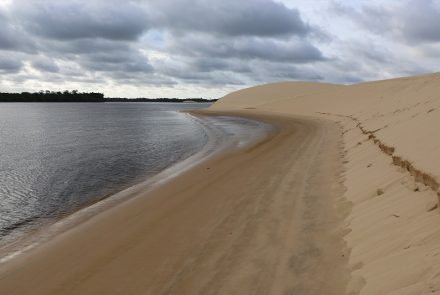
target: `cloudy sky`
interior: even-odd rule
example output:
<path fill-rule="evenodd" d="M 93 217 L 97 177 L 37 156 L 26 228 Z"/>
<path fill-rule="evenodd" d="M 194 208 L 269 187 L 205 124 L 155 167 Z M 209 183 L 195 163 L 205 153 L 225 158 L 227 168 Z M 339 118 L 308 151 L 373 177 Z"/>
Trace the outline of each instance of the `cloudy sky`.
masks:
<path fill-rule="evenodd" d="M 257 84 L 289 80 L 303 80 L 342 83 L 351 83 L 438 71 L 440 63 L 440 0 L 349 0 L 311 0 L 124 0 L 0 0 L 0 91 L 27 91 L 73 89 L 104 92 L 108 96 L 131 97 L 219 97 L 233 90 Z"/>

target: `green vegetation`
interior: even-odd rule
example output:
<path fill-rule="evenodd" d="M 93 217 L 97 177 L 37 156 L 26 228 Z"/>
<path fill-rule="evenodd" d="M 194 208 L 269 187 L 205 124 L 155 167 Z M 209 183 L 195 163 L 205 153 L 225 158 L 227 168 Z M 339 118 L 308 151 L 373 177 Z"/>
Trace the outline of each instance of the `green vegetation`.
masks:
<path fill-rule="evenodd" d="M 104 94 L 92 92 L 79 92 L 76 90 L 70 91 L 65 91 L 61 92 L 49 91 L 41 91 L 33 93 L 28 92 L 16 93 L 0 93 L 0 103 L 3 102 L 165 102 L 170 103 L 193 102 L 207 102 L 211 103 L 216 101 L 216 99 L 190 98 L 183 99 L 173 98 L 136 98 L 132 99 L 126 98 L 104 98 Z"/>
<path fill-rule="evenodd" d="M 63 91 L 65 92 L 42 91 L 34 93 L 25 92 L 19 93 L 0 93 L 0 102 L 105 102 L 104 94 L 91 92 L 87 93 L 78 92 L 77 90 L 69 91 Z"/>

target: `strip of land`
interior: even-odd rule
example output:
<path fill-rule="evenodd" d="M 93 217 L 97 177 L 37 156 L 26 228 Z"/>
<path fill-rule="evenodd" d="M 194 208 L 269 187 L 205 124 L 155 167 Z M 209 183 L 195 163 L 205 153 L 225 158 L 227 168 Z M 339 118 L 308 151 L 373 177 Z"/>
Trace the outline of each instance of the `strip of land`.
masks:
<path fill-rule="evenodd" d="M 324 119 L 256 114 L 246 115 L 273 124 L 277 129 L 271 136 L 255 146 L 224 153 L 204 162 L 149 193 L 139 196 L 93 218 L 33 251 L 11 262 L 0 271 L 0 294 L 251 294 L 342 294 L 348 281 L 347 252 L 343 244 L 341 222 L 346 210 L 336 210 L 335 206 L 341 193 L 340 128 L 334 123 Z"/>

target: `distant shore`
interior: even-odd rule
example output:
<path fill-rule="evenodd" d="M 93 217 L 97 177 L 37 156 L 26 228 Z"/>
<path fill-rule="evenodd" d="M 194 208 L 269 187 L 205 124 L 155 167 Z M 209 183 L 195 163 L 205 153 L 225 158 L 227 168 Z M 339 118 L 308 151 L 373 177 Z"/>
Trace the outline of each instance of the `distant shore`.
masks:
<path fill-rule="evenodd" d="M 105 102 L 152 102 L 173 103 L 213 103 L 217 101 L 217 99 L 192 98 L 187 98 L 183 99 L 179 98 L 105 98 Z"/>
<path fill-rule="evenodd" d="M 24 103 L 28 102 L 37 103 L 55 103 L 59 102 L 78 103 L 94 103 L 117 102 L 150 102 L 173 103 L 214 103 L 218 99 L 190 98 L 113 98 L 106 98 L 103 93 L 91 92 L 79 92 L 75 90 L 71 91 L 43 91 L 32 93 L 28 92 L 14 93 L 0 93 L 0 103 Z"/>

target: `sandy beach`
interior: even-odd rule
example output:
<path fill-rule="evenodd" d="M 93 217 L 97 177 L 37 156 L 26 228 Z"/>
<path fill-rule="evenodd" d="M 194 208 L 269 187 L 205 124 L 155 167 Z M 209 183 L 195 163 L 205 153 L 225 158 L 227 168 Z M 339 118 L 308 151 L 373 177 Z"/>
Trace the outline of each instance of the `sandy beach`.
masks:
<path fill-rule="evenodd" d="M 342 241 L 341 221 L 344 213 L 333 206 L 341 192 L 340 129 L 336 124 L 327 120 L 257 114 L 252 116 L 274 125 L 278 129 L 271 137 L 253 147 L 221 154 L 182 174 L 166 185 L 105 212 L 3 267 L 0 276 L 0 294 L 244 294 L 278 294 L 289 292 L 307 294 L 342 294 L 348 280 L 348 271 L 346 267 L 347 252 Z"/>
<path fill-rule="evenodd" d="M 438 74 L 345 86 L 328 84 L 289 82 L 258 86 L 229 94 L 212 106 L 204 115 L 228 114 L 260 120 L 273 125 L 276 129 L 271 136 L 251 147 L 226 151 L 205 161 L 150 192 L 140 193 L 134 198 L 100 214 L 32 251 L 2 266 L 0 270 L 0 294 L 347 294 L 423 294 L 440 292 L 440 217 L 438 213 L 439 143 L 437 136 L 440 84 Z"/>

